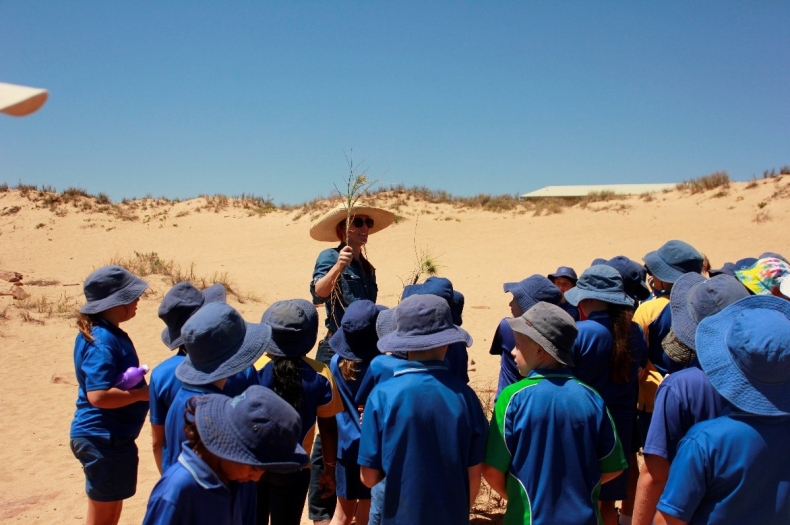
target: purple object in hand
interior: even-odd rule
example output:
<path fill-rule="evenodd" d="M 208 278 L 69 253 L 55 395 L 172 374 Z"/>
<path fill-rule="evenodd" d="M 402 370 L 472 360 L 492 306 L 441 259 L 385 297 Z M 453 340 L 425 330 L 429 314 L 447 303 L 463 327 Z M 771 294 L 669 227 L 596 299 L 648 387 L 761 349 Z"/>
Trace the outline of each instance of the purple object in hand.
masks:
<path fill-rule="evenodd" d="M 149 369 L 148 365 L 143 365 L 139 367 L 130 367 L 123 373 L 118 376 L 113 387 L 123 390 L 128 390 L 139 384 Z"/>

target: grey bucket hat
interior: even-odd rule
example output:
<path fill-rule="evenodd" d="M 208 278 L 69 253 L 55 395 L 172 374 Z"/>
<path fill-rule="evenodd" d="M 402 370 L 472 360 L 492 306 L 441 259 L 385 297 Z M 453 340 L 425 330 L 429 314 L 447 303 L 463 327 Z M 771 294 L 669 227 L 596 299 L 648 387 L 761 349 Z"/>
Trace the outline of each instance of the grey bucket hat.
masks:
<path fill-rule="evenodd" d="M 544 302 L 539 302 L 521 316 L 514 318 L 507 318 L 506 321 L 513 331 L 528 337 L 537 343 L 558 362 L 569 367 L 573 367 L 574 363 L 571 351 L 578 332 L 573 318 L 559 306 Z"/>

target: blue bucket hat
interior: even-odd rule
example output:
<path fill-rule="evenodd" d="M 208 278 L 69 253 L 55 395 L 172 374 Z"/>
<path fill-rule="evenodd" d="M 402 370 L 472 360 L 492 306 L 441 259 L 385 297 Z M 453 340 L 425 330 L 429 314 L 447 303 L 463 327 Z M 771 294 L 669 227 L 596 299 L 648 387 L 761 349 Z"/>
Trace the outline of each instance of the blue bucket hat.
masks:
<path fill-rule="evenodd" d="M 433 295 L 441 297 L 447 301 L 450 306 L 454 324 L 460 326 L 462 323 L 462 315 L 464 304 L 464 297 L 461 293 L 454 290 L 452 283 L 449 279 L 441 277 L 431 276 L 424 282 L 420 284 L 409 285 L 404 288 L 401 296 L 401 300 L 414 295 Z"/>
<path fill-rule="evenodd" d="M 574 269 L 570 267 L 565 266 L 561 266 L 553 273 L 548 275 L 547 278 L 553 283 L 556 278 L 561 277 L 569 279 L 575 283 L 579 279 Z"/>
<path fill-rule="evenodd" d="M 368 361 L 379 354 L 376 344 L 378 340 L 376 329 L 377 318 L 381 310 L 370 300 L 359 300 L 351 303 L 346 309 L 341 326 L 329 340 L 329 345 L 337 354 L 346 359 L 358 361 Z"/>
<path fill-rule="evenodd" d="M 790 301 L 772 296 L 749 296 L 730 305 L 719 313 L 705 319 L 700 323 L 696 333 L 697 356 L 707 377 L 715 389 L 733 405 L 744 412 L 765 416 L 790 416 L 790 311 Z"/>
<path fill-rule="evenodd" d="M 644 266 L 629 258 L 621 255 L 613 258 L 603 264 L 610 266 L 619 272 L 623 280 L 624 292 L 635 301 L 645 301 L 650 295 L 650 290 L 646 284 L 646 271 Z"/>
<path fill-rule="evenodd" d="M 83 290 L 87 302 L 79 311 L 83 314 L 97 314 L 118 306 L 127 305 L 133 302 L 141 296 L 148 287 L 148 283 L 139 278 L 121 266 L 104 266 L 92 272 L 86 279 L 83 285 Z"/>
<path fill-rule="evenodd" d="M 546 302 L 557 305 L 562 301 L 563 294 L 546 276 L 535 274 L 519 282 L 504 283 L 503 287 L 504 291 L 512 293 L 517 303 L 523 312 L 527 311 L 533 306 L 539 302 Z"/>
<path fill-rule="evenodd" d="M 394 328 L 393 318 L 396 308 L 392 308 L 379 312 L 376 321 L 376 332 L 379 339 L 390 333 Z"/>
<path fill-rule="evenodd" d="M 790 264 L 790 262 L 787 258 L 780 254 L 773 252 L 765 252 L 756 259 L 773 258 L 779 259 L 786 263 Z"/>
<path fill-rule="evenodd" d="M 405 299 L 398 305 L 393 316 L 394 330 L 379 340 L 377 346 L 381 352 L 412 351 L 425 351 L 451 344 L 461 342 L 471 347 L 472 338 L 465 330 L 453 324 L 449 304 L 442 298 L 432 295 L 416 295 Z"/>
<path fill-rule="evenodd" d="M 317 310 L 310 302 L 302 299 L 294 299 L 275 302 L 263 314 L 261 322 L 272 327 L 272 336 L 266 348 L 266 353 L 277 357 L 301 357 L 307 354 L 316 343 L 319 323 Z"/>
<path fill-rule="evenodd" d="M 158 309 L 158 317 L 167 325 L 161 335 L 161 339 L 168 348 L 175 350 L 183 345 L 183 339 L 181 335 L 181 330 L 185 322 L 204 304 L 214 302 L 224 302 L 226 298 L 225 288 L 220 284 L 213 285 L 202 291 L 198 289 L 189 282 L 179 282 L 170 289 L 164 297 Z"/>
<path fill-rule="evenodd" d="M 643 259 L 648 271 L 661 281 L 672 284 L 683 274 L 691 272 L 700 273 L 703 266 L 704 258 L 697 250 L 690 245 L 680 240 L 670 240 L 657 250 L 646 254 Z"/>
<path fill-rule="evenodd" d="M 635 301 L 625 294 L 622 277 L 619 272 L 610 266 L 601 264 L 592 266 L 583 272 L 576 285 L 565 293 L 565 299 L 575 307 L 584 299 L 597 299 L 610 304 L 632 307 Z"/>
<path fill-rule="evenodd" d="M 733 276 L 736 276 L 735 272 L 751 268 L 758 260 L 758 259 L 752 257 L 748 257 L 739 260 L 734 263 L 730 262 L 724 263 L 720 269 L 713 269 L 708 272 L 711 277 L 722 274 Z"/>
<path fill-rule="evenodd" d="M 692 350 L 696 350 L 695 341 L 695 336 L 698 325 L 703 319 L 719 312 L 736 301 L 749 296 L 747 289 L 734 277 L 727 275 L 718 275 L 706 280 L 701 274 L 693 273 L 682 275 L 673 286 L 670 297 L 671 319 L 671 328 L 678 340 Z"/>
<path fill-rule="evenodd" d="M 453 294 L 453 299 L 451 305 L 451 311 L 453 319 L 453 323 L 458 326 L 462 326 L 462 317 L 465 301 L 465 296 L 460 292 L 454 289 Z"/>
<path fill-rule="evenodd" d="M 301 419 L 297 411 L 270 389 L 257 385 L 252 385 L 242 394 L 233 398 L 220 394 L 211 394 L 198 398 L 195 409 L 195 422 L 202 442 L 211 453 L 224 459 L 246 465 L 256 466 L 272 472 L 295 472 L 307 465 L 309 458 L 299 442 L 301 434 Z"/>
<path fill-rule="evenodd" d="M 175 376 L 184 383 L 195 385 L 203 385 L 227 378 L 246 369 L 262 356 L 271 338 L 271 328 L 266 324 L 247 323 L 234 308 L 224 302 L 213 302 L 202 307 L 185 322 L 181 332 L 187 352 L 187 357 L 176 367 Z"/>

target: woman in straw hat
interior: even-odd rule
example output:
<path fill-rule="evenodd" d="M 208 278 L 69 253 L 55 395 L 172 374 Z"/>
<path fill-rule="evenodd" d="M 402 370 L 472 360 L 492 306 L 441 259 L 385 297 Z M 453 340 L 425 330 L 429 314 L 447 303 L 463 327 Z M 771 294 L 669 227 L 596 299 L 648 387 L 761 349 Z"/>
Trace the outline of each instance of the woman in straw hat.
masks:
<path fill-rule="evenodd" d="M 340 326 L 346 307 L 356 300 L 369 300 L 375 303 L 378 291 L 374 266 L 368 261 L 364 251 L 369 236 L 394 223 L 394 213 L 375 207 L 356 205 L 350 209 L 344 204 L 340 204 L 315 222 L 309 232 L 313 239 L 324 242 L 339 242 L 336 247 L 323 250 L 318 256 L 310 285 L 310 289 L 314 304 L 326 304 L 326 323 L 328 333 L 318 346 L 317 359 L 329 366 L 334 353 L 327 342 Z M 334 512 L 335 497 L 322 498 L 317 486 L 323 469 L 320 435 L 315 442 L 311 460 L 313 467 L 310 490 L 310 518 L 317 523 L 329 523 Z"/>

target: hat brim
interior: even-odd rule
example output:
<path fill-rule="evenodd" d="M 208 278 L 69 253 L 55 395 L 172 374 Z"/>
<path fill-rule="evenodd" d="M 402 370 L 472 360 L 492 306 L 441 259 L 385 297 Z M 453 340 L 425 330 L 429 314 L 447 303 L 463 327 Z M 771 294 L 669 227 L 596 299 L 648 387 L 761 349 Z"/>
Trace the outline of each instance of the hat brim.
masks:
<path fill-rule="evenodd" d="M 393 320 L 395 312 L 395 308 L 390 308 L 392 309 L 385 310 L 379 313 L 376 320 L 376 331 L 377 335 L 380 339 L 392 332 L 394 328 Z"/>
<path fill-rule="evenodd" d="M 534 300 L 523 288 L 520 283 L 504 283 L 503 286 L 504 291 L 513 294 L 517 303 L 523 312 L 526 312 L 539 301 Z"/>
<path fill-rule="evenodd" d="M 581 301 L 587 299 L 596 299 L 611 304 L 630 307 L 634 306 L 634 300 L 623 292 L 606 292 L 594 290 L 584 290 L 577 286 L 565 292 L 565 299 L 574 306 L 578 306 Z"/>
<path fill-rule="evenodd" d="M 215 366 L 208 367 L 203 370 L 196 369 L 187 352 L 186 358 L 176 367 L 175 374 L 181 382 L 193 385 L 203 385 L 227 378 L 243 371 L 254 364 L 264 353 L 271 338 L 271 329 L 268 325 L 245 322 L 246 326 L 245 336 L 239 348 L 226 360 Z"/>
<path fill-rule="evenodd" d="M 707 377 L 715 389 L 735 407 L 748 413 L 766 416 L 790 416 L 790 380 L 780 383 L 753 382 L 748 379 L 732 358 L 727 342 L 729 329 L 737 315 L 747 310 L 757 309 L 776 310 L 790 320 L 790 301 L 771 296 L 751 296 L 740 299 L 720 312 L 701 321 L 696 332 L 697 357 Z"/>
<path fill-rule="evenodd" d="M 685 272 L 675 269 L 668 264 L 659 256 L 657 251 L 647 253 L 643 259 L 648 270 L 653 276 L 664 282 L 672 284 L 676 282 Z"/>
<path fill-rule="evenodd" d="M 97 314 L 118 306 L 121 306 L 130 304 L 140 297 L 146 290 L 149 286 L 147 282 L 135 276 L 133 280 L 125 287 L 112 293 L 103 299 L 88 302 L 80 309 L 80 313 L 85 314 Z"/>
<path fill-rule="evenodd" d="M 272 472 L 296 472 L 308 464 L 309 458 L 302 446 L 298 442 L 292 455 L 276 462 L 266 461 L 257 456 L 246 447 L 234 431 L 228 415 L 230 411 L 227 406 L 234 401 L 232 397 L 218 396 L 206 396 L 200 400 L 200 410 L 202 417 L 196 418 L 196 423 L 202 442 L 211 453 L 224 459 L 247 465 L 259 467 Z"/>
<path fill-rule="evenodd" d="M 411 352 L 426 351 L 447 345 L 461 342 L 465 343 L 467 347 L 472 345 L 473 340 L 470 334 L 460 327 L 454 326 L 435 333 L 429 334 L 402 336 L 397 333 L 397 329 L 393 331 L 379 340 L 377 346 L 380 352 L 391 352 L 400 351 Z"/>
<path fill-rule="evenodd" d="M 671 323 L 671 328 L 676 337 L 679 341 L 693 350 L 696 348 L 695 343 L 695 336 L 698 323 L 692 315 L 691 309 L 688 303 L 688 299 L 691 292 L 698 286 L 707 280 L 700 274 L 692 273 L 682 275 L 673 286 L 670 295 Z"/>
<path fill-rule="evenodd" d="M 310 229 L 310 236 L 315 240 L 325 242 L 340 242 L 337 236 L 336 231 L 337 225 L 348 217 L 348 211 L 345 204 L 341 204 L 328 212 L 316 221 Z M 380 208 L 359 205 L 352 208 L 352 216 L 361 215 L 366 215 L 374 220 L 374 226 L 368 230 L 369 235 L 379 232 L 393 223 L 395 219 L 394 213 Z"/>
<path fill-rule="evenodd" d="M 570 353 L 565 351 L 565 355 L 556 348 L 556 346 L 547 339 L 537 330 L 533 326 L 529 326 L 523 317 L 515 318 L 504 318 L 514 333 L 519 333 L 531 339 L 537 343 L 558 362 L 563 365 L 570 367 L 576 366 Z"/>
<path fill-rule="evenodd" d="M 221 284 L 215 284 L 201 291 L 203 295 L 204 299 L 203 305 L 215 302 L 226 302 L 226 292 L 225 287 Z M 161 338 L 164 344 L 171 350 L 176 350 L 185 344 L 180 334 L 180 329 L 177 330 L 166 327 L 161 334 Z"/>
<path fill-rule="evenodd" d="M 787 276 L 781 281 L 779 289 L 781 294 L 787 298 L 790 299 L 790 276 Z"/>
<path fill-rule="evenodd" d="M 178 336 L 174 338 L 169 327 L 165 327 L 162 332 L 161 339 L 166 346 L 171 350 L 175 350 L 184 345 L 183 339 L 180 334 L 180 330 Z"/>

